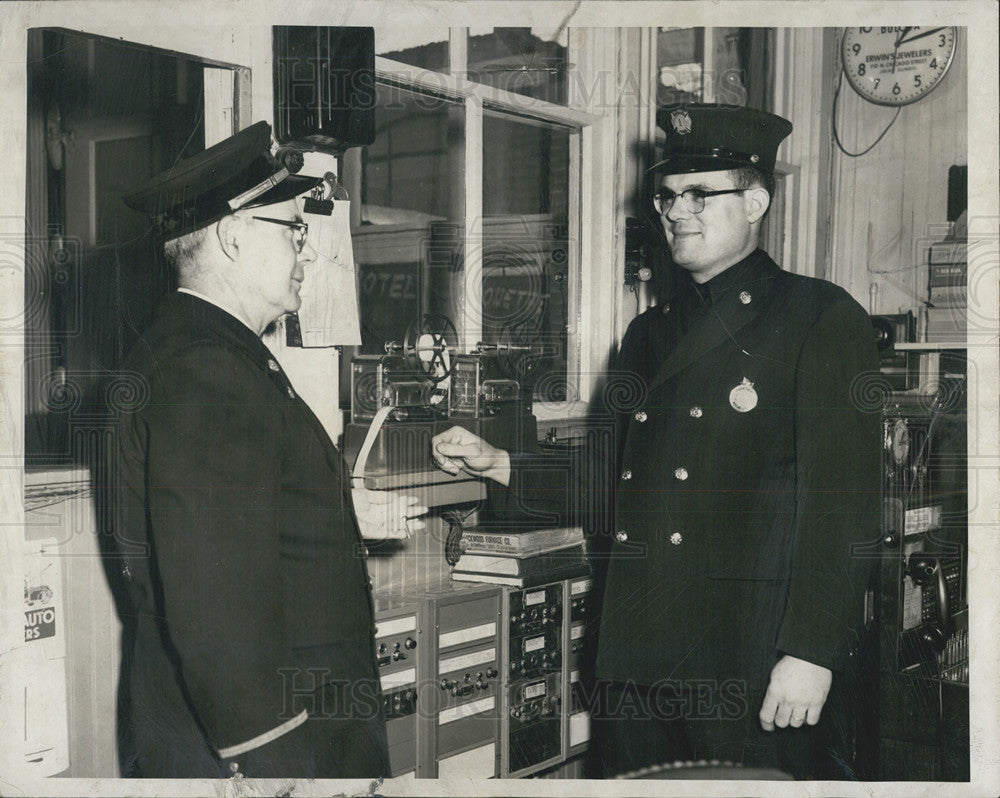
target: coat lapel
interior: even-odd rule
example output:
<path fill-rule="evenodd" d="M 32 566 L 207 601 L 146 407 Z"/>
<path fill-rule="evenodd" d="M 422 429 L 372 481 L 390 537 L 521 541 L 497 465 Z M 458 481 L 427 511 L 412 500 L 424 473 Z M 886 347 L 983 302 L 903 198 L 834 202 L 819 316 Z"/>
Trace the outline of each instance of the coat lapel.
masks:
<path fill-rule="evenodd" d="M 757 261 L 750 265 L 743 283 L 735 287 L 713 303 L 711 311 L 676 341 L 650 384 L 650 390 L 654 390 L 682 370 L 701 358 L 707 353 L 727 341 L 731 341 L 741 347 L 738 332 L 758 316 L 773 285 L 773 279 L 780 269 L 761 249 L 751 256 Z M 745 303 L 740 297 L 745 291 L 751 300 Z"/>
<path fill-rule="evenodd" d="M 304 418 L 323 448 L 328 463 L 339 479 L 343 471 L 340 453 L 318 418 L 297 393 L 282 369 L 272 369 L 269 362 L 277 360 L 261 339 L 256 336 L 239 321 L 223 310 L 200 298 L 189 294 L 175 293 L 170 298 L 179 313 L 193 315 L 199 323 L 210 329 L 233 349 L 241 351 L 285 394 L 291 388 L 295 393 L 295 401 Z"/>

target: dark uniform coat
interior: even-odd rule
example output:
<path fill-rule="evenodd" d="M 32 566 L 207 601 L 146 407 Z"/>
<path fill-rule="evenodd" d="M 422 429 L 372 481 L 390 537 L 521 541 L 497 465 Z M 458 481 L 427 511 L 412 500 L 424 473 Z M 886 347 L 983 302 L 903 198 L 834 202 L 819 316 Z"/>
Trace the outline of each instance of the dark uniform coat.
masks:
<path fill-rule="evenodd" d="M 867 314 L 845 291 L 829 283 L 784 272 L 759 249 L 724 273 L 705 313 L 683 330 L 669 301 L 635 318 L 622 343 L 616 373 L 642 379 L 622 414 L 612 549 L 603 604 L 596 671 L 599 677 L 651 685 L 663 680 L 738 680 L 751 690 L 766 687 L 773 664 L 783 652 L 838 671 L 858 647 L 866 563 L 854 547 L 877 539 L 879 483 L 879 406 L 865 406 L 865 382 L 877 373 L 878 359 Z"/>
<path fill-rule="evenodd" d="M 148 392 L 135 411 L 123 414 L 119 427 L 117 534 L 129 552 L 130 596 L 136 615 L 124 659 L 134 756 L 131 775 L 173 777 L 230 775 L 235 766 L 247 776 L 385 776 L 387 755 L 373 643 L 373 610 L 362 544 L 350 499 L 345 466 L 322 426 L 296 392 L 262 341 L 238 320 L 202 299 L 179 292 L 169 298 L 131 355 L 127 368 L 143 376 Z"/>
<path fill-rule="evenodd" d="M 617 412 L 617 452 L 603 458 L 613 469 L 613 520 L 603 534 L 611 537 L 595 671 L 600 678 L 643 685 L 710 683 L 744 693 L 766 689 L 772 667 L 783 652 L 837 671 L 849 664 L 858 644 L 868 562 L 853 547 L 878 538 L 880 408 L 866 395 L 865 382 L 878 372 L 878 359 L 868 315 L 844 290 L 828 282 L 784 272 L 760 249 L 714 279 L 710 306 L 697 318 L 679 319 L 681 297 L 673 297 L 637 317 L 627 331 L 603 395 Z M 554 505 L 551 471 L 534 456 L 512 457 L 512 490 L 522 510 L 544 510 Z M 601 464 L 590 464 L 587 474 L 600 474 Z"/>

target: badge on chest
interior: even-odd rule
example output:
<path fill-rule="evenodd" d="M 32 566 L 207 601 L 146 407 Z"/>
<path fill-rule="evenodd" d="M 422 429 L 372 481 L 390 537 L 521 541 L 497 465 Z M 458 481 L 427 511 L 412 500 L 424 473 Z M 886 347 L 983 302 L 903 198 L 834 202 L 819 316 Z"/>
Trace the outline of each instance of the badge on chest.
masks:
<path fill-rule="evenodd" d="M 749 412 L 757 406 L 758 402 L 758 394 L 754 388 L 754 384 L 744 377 L 741 383 L 737 385 L 730 391 L 729 398 L 730 405 L 738 412 L 743 413 Z"/>

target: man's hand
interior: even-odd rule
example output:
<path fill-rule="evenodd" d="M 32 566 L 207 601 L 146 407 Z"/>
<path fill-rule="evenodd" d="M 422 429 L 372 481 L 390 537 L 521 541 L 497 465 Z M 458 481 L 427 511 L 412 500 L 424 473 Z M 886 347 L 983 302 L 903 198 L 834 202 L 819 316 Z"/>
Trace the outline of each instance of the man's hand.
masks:
<path fill-rule="evenodd" d="M 490 478 L 505 486 L 509 485 L 510 475 L 510 461 L 508 451 L 494 447 L 475 434 L 459 426 L 455 426 L 435 436 L 431 443 L 432 455 L 437 466 L 449 474 L 455 475 L 463 470 L 475 477 Z"/>
<path fill-rule="evenodd" d="M 423 529 L 426 524 L 417 518 L 427 513 L 428 508 L 417 504 L 418 500 L 416 497 L 398 493 L 394 491 L 375 491 L 360 487 L 355 487 L 351 490 L 355 511 L 362 537 L 368 539 L 403 539 L 411 537 L 413 533 Z"/>
<path fill-rule="evenodd" d="M 773 731 L 776 727 L 800 727 L 804 722 L 814 726 L 818 722 L 832 682 L 832 672 L 826 668 L 785 654 L 771 670 L 770 680 L 759 715 L 762 728 L 766 731 Z"/>

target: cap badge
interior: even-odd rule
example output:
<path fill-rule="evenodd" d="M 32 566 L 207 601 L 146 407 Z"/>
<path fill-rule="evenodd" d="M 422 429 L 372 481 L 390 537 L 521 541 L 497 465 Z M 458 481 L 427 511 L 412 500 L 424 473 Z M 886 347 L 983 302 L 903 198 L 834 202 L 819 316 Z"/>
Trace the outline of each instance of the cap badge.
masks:
<path fill-rule="evenodd" d="M 671 124 L 677 134 L 682 136 L 691 133 L 692 129 L 692 120 L 686 109 L 678 109 L 671 112 Z"/>
<path fill-rule="evenodd" d="M 745 413 L 754 409 L 758 403 L 758 395 L 754 389 L 754 384 L 744 377 L 741 383 L 733 388 L 729 395 L 729 401 L 731 406 L 738 412 Z"/>
<path fill-rule="evenodd" d="M 280 183 L 287 178 L 290 174 L 286 168 L 282 167 L 279 171 L 237 196 L 228 200 L 228 204 L 233 211 L 237 210 L 259 196 Z"/>

